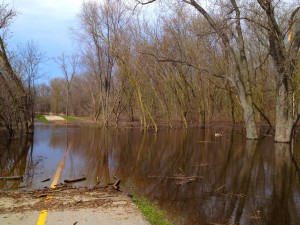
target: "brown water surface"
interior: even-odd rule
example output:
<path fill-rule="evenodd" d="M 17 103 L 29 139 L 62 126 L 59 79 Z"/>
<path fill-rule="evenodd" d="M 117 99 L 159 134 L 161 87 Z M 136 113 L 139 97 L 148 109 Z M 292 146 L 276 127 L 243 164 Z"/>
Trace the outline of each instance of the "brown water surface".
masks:
<path fill-rule="evenodd" d="M 101 185 L 114 182 L 113 173 L 122 180 L 122 189 L 145 196 L 152 201 L 156 201 L 165 210 L 174 224 L 300 224 L 300 175 L 299 171 L 300 161 L 300 144 L 295 142 L 292 151 L 287 144 L 274 144 L 271 136 L 257 141 L 245 141 L 243 130 L 226 127 L 219 127 L 203 130 L 196 129 L 188 130 L 162 130 L 156 135 L 149 133 L 140 133 L 138 129 L 107 129 L 86 127 L 46 126 L 36 126 L 34 137 L 10 142 L 4 138 L 0 138 L 0 176 L 24 176 L 24 181 L 0 181 L 0 189 L 36 188 L 49 187 L 67 148 L 71 149 L 68 153 L 58 183 L 62 182 L 66 179 L 72 179 L 86 177 L 86 181 L 75 184 L 79 186 L 94 186 L 99 179 Z M 217 137 L 213 135 L 217 131 L 223 131 L 223 137 Z M 40 181 L 50 178 L 46 183 Z"/>

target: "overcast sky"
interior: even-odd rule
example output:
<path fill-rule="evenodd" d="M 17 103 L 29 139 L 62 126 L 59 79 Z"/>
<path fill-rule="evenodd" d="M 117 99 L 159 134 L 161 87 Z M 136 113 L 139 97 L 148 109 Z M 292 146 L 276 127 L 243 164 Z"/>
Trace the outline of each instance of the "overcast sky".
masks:
<path fill-rule="evenodd" d="M 41 49 L 46 53 L 48 58 L 56 57 L 62 54 L 62 52 L 69 54 L 75 51 L 70 36 L 70 26 L 74 25 L 76 18 L 76 16 L 79 12 L 83 0 L 4 0 L 19 13 L 10 29 L 12 36 L 9 40 L 10 49 L 20 43 L 23 44 L 28 41 L 33 40 L 38 43 Z M 57 65 L 52 60 L 42 68 L 47 72 L 49 77 L 55 77 L 62 76 L 62 74 L 59 70 Z"/>

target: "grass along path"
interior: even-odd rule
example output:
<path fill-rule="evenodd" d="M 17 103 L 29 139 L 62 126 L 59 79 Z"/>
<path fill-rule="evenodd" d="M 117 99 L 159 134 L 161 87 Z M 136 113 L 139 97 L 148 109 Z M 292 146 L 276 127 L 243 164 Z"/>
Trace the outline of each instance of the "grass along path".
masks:
<path fill-rule="evenodd" d="M 145 198 L 141 198 L 134 196 L 133 199 L 136 204 L 137 204 L 138 208 L 144 215 L 149 222 L 153 225 L 172 225 L 172 223 L 166 219 L 165 212 L 159 208 L 157 204 L 151 202 Z"/>
<path fill-rule="evenodd" d="M 49 123 L 49 122 L 44 115 L 36 115 L 35 118 L 37 120 L 44 123 Z"/>
<path fill-rule="evenodd" d="M 72 116 L 60 116 L 66 120 L 71 122 L 76 120 L 76 117 Z"/>

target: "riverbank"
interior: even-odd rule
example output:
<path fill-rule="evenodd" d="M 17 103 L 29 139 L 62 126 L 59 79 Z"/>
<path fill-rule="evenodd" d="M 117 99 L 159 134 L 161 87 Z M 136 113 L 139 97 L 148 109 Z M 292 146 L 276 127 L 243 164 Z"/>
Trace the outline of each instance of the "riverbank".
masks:
<path fill-rule="evenodd" d="M 53 225 L 57 224 L 90 225 L 103 224 L 144 225 L 150 224 L 144 217 L 135 204 L 132 199 L 122 192 L 117 191 L 110 187 L 99 187 L 90 189 L 86 188 L 81 188 L 65 187 L 52 190 L 48 188 L 30 191 L 0 191 L 0 196 L 1 200 L 0 207 L 0 224 L 8 224 L 15 225 L 20 224 L 24 225 L 35 224 L 49 224 Z"/>
<path fill-rule="evenodd" d="M 39 115 L 35 117 L 36 121 L 48 124 L 59 124 L 82 125 L 87 125 L 99 127 L 105 126 L 101 123 L 93 120 L 87 117 L 68 116 L 52 115 Z M 244 127 L 244 123 L 234 123 L 223 121 L 215 121 L 205 124 L 198 122 L 188 122 L 188 128 L 203 128 L 201 129 L 217 126 Z M 160 129 L 169 129 L 171 128 L 176 129 L 180 129 L 185 128 L 181 121 L 174 120 L 172 121 L 167 121 L 161 120 L 163 121 L 157 121 L 157 127 Z M 134 128 L 132 127 L 138 128 L 142 127 L 139 121 L 134 121 L 130 122 L 126 121 L 121 121 L 117 124 L 111 121 L 108 125 L 104 125 L 107 127 Z M 154 128 L 152 124 L 149 124 L 149 126 L 147 129 L 151 130 Z M 260 126 L 263 127 L 267 126 L 267 124 L 261 123 Z"/>

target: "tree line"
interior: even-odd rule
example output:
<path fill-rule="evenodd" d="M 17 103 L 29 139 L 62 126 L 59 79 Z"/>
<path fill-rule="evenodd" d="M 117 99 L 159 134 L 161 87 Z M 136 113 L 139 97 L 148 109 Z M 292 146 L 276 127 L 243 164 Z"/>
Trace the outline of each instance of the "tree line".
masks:
<path fill-rule="evenodd" d="M 105 126 L 122 122 L 138 121 L 144 130 L 152 127 L 156 132 L 159 124 L 165 124 L 171 127 L 179 123 L 186 128 L 195 124 L 206 124 L 214 122 L 244 123 L 248 139 L 258 139 L 258 126 L 263 123 L 267 123 L 275 129 L 275 142 L 289 142 L 300 115 L 299 86 L 300 7 L 298 1 L 246 0 L 221 0 L 205 4 L 197 0 L 168 1 L 153 0 L 149 1 L 132 0 L 127 2 L 118 0 L 106 0 L 101 2 L 93 1 L 84 2 L 77 17 L 77 23 L 71 28 L 72 38 L 77 44 L 76 52 L 72 55 L 63 54 L 55 60 L 64 74 L 64 78 L 54 78 L 47 84 L 36 85 L 35 91 L 35 112 L 49 112 L 70 114 L 89 117 Z M 155 10 L 144 10 L 148 6 L 155 6 Z"/>

